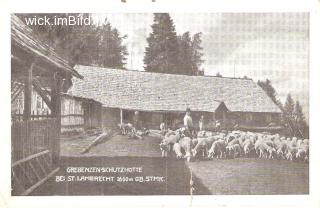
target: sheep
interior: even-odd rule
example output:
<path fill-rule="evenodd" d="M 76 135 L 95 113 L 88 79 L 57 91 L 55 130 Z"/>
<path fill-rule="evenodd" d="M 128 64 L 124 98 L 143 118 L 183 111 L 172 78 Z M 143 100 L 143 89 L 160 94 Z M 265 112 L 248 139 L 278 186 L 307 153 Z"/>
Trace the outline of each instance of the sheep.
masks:
<path fill-rule="evenodd" d="M 233 145 L 229 146 L 231 145 L 226 146 L 226 154 L 229 156 L 233 156 L 234 159 L 236 156 L 240 156 L 241 148 L 239 144 L 235 144 Z"/>
<path fill-rule="evenodd" d="M 160 149 L 162 154 L 162 157 L 167 157 L 168 155 L 169 150 L 170 152 L 170 145 L 165 144 L 163 143 L 158 144 L 160 145 Z"/>
<path fill-rule="evenodd" d="M 193 138 L 192 141 L 192 147 L 194 148 L 198 143 L 198 138 Z"/>
<path fill-rule="evenodd" d="M 208 137 L 211 137 L 215 135 L 214 132 L 209 131 L 205 131 L 205 135 Z"/>
<path fill-rule="evenodd" d="M 176 154 L 177 159 L 179 159 L 183 158 L 183 155 L 181 151 L 181 147 L 179 143 L 175 143 L 173 146 L 173 149 Z"/>
<path fill-rule="evenodd" d="M 263 157 L 271 159 L 272 158 L 273 158 L 276 151 L 273 147 L 269 146 L 267 143 L 263 142 L 258 142 L 260 143 L 256 146 L 259 151 L 259 158 L 263 158 Z M 269 156 L 267 155 L 268 153 L 269 155 Z"/>
<path fill-rule="evenodd" d="M 250 140 L 252 143 L 255 143 L 258 138 L 258 134 L 253 133 L 251 132 L 247 132 L 244 136 L 244 141 Z"/>
<path fill-rule="evenodd" d="M 285 141 L 287 139 L 285 137 L 281 137 L 280 139 L 281 141 Z"/>
<path fill-rule="evenodd" d="M 261 136 L 260 138 L 257 138 L 259 139 L 255 142 L 254 147 L 255 150 L 257 155 L 259 155 L 260 152 L 259 147 L 260 144 L 263 143 L 263 140 Z"/>
<path fill-rule="evenodd" d="M 183 150 L 184 150 L 185 154 L 184 158 L 187 158 L 187 161 L 190 162 L 192 156 L 191 151 L 191 144 L 192 146 L 191 138 L 189 137 L 184 137 L 180 139 L 179 142 L 180 145 Z"/>
<path fill-rule="evenodd" d="M 193 149 L 192 150 L 192 154 L 194 158 L 198 153 L 198 152 L 202 151 L 203 155 L 203 157 L 207 154 L 208 150 L 211 146 L 213 142 L 218 138 L 214 136 L 213 137 L 203 138 L 197 138 L 197 142 L 193 142 L 193 143 L 197 143 Z"/>
<path fill-rule="evenodd" d="M 164 137 L 160 144 L 160 149 L 162 153 L 162 157 L 166 157 L 168 152 L 169 152 L 171 148 L 170 149 L 170 145 L 174 145 L 174 143 L 178 142 L 181 137 L 181 135 L 179 134 L 173 134 L 175 135 L 171 135 L 168 137 L 164 136 Z"/>
<path fill-rule="evenodd" d="M 185 134 L 183 133 L 187 130 L 186 129 L 185 127 L 182 127 L 175 130 L 176 135 L 177 134 L 181 134 L 179 135 Z"/>
<path fill-rule="evenodd" d="M 303 141 L 302 139 L 298 139 L 297 142 L 297 147 L 299 148 L 301 145 Z"/>
<path fill-rule="evenodd" d="M 250 141 L 252 140 L 247 140 L 249 141 L 245 143 L 243 147 L 243 151 L 245 156 L 248 156 L 250 153 L 254 148 L 254 142 Z"/>
<path fill-rule="evenodd" d="M 257 141 L 258 137 L 257 135 L 253 135 L 250 137 L 250 141 L 251 140 L 253 144 Z"/>
<path fill-rule="evenodd" d="M 267 136 L 263 141 L 264 143 L 273 148 L 275 147 L 274 143 L 271 139 L 271 137 Z"/>
<path fill-rule="evenodd" d="M 246 135 L 242 134 L 244 135 L 241 135 L 238 139 L 240 145 L 243 149 L 244 143 L 247 139 Z"/>
<path fill-rule="evenodd" d="M 276 149 L 277 157 L 280 158 L 285 159 L 285 156 L 288 150 L 287 140 L 286 142 L 286 140 L 282 140 L 280 143 L 276 143 Z"/>
<path fill-rule="evenodd" d="M 206 137 L 207 135 L 206 136 L 207 132 L 203 130 L 201 132 L 200 130 L 197 134 L 197 137 Z"/>
<path fill-rule="evenodd" d="M 126 123 L 119 123 L 118 126 L 120 130 L 122 135 L 125 135 L 132 131 L 133 127 L 134 126 L 130 123 L 124 124 Z"/>
<path fill-rule="evenodd" d="M 213 143 L 209 151 L 208 152 L 208 157 L 213 159 L 214 155 L 216 155 L 218 159 L 219 157 L 222 158 L 225 154 L 226 144 L 224 140 L 220 139 L 218 140 L 213 142 Z"/>
<path fill-rule="evenodd" d="M 295 146 L 289 145 L 288 145 L 286 157 L 287 160 L 291 160 L 292 161 L 296 155 L 297 149 Z"/>
<path fill-rule="evenodd" d="M 266 144 L 262 142 L 261 142 L 257 145 L 255 145 L 256 152 L 259 156 L 259 158 L 261 158 L 266 157 L 265 152 L 266 148 Z"/>
<path fill-rule="evenodd" d="M 232 146 L 230 145 L 239 144 L 240 145 L 239 139 L 237 138 L 235 139 L 234 139 L 230 142 L 227 144 L 229 145 Z"/>
<path fill-rule="evenodd" d="M 162 143 L 169 144 L 173 144 L 177 142 L 182 136 L 181 134 L 171 134 L 171 135 L 167 137 L 165 136 L 163 140 L 162 139 Z"/>
<path fill-rule="evenodd" d="M 305 161 L 306 159 L 307 157 L 308 159 L 309 150 L 309 146 L 304 144 L 301 145 L 301 146 L 297 148 L 296 155 L 296 159 L 298 160 Z"/>
<path fill-rule="evenodd" d="M 245 136 L 243 140 L 239 141 L 239 144 L 241 148 L 240 149 L 240 156 L 244 153 L 246 155 L 248 155 L 254 147 L 255 139 L 253 137 L 249 136 Z"/>
<path fill-rule="evenodd" d="M 274 147 L 276 150 L 279 149 L 282 143 L 283 142 L 279 139 L 275 139 L 273 142 Z"/>
<path fill-rule="evenodd" d="M 169 151 L 173 151 L 178 159 L 182 158 L 186 158 L 188 162 L 194 157 L 198 155 L 202 152 L 202 156 L 222 158 L 227 156 L 233 158 L 240 156 L 248 156 L 254 150 L 259 158 L 267 158 L 272 159 L 272 158 L 292 160 L 296 159 L 302 161 L 308 161 L 309 157 L 309 140 L 295 137 L 290 138 L 283 137 L 278 134 L 262 133 L 258 133 L 238 131 L 213 133 L 206 131 L 202 131 L 198 132 L 193 139 L 187 137 L 183 134 L 185 130 L 183 127 L 174 131 L 170 130 L 162 137 L 163 139 L 160 145 L 163 157 L 166 157 Z"/>
<path fill-rule="evenodd" d="M 273 141 L 276 140 L 280 140 L 280 138 L 281 138 L 279 134 L 275 134 L 274 136 L 273 134 Z"/>
<path fill-rule="evenodd" d="M 165 136 L 166 137 L 168 137 L 172 135 L 176 135 L 176 132 L 169 129 L 166 133 Z"/>
<path fill-rule="evenodd" d="M 298 160 L 304 160 L 306 156 L 307 150 L 303 148 L 297 148 L 296 154 L 295 158 Z"/>
<path fill-rule="evenodd" d="M 267 146 L 269 147 L 266 149 L 269 154 L 269 159 L 273 159 L 276 154 L 276 151 L 274 147 Z"/>
<path fill-rule="evenodd" d="M 229 143 L 235 139 L 236 139 L 236 136 L 235 135 L 231 133 L 232 134 L 227 135 L 226 142 Z"/>
<path fill-rule="evenodd" d="M 293 137 L 290 143 L 291 146 L 296 147 L 297 147 L 297 138 L 295 137 Z"/>

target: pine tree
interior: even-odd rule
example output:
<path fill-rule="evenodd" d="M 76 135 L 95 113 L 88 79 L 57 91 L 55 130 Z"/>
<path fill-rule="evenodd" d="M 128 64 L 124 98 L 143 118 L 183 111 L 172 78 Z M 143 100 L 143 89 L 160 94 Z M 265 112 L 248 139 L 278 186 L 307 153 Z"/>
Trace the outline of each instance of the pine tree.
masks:
<path fill-rule="evenodd" d="M 202 70 L 200 70 L 202 63 L 205 61 L 201 58 L 203 57 L 203 53 L 201 52 L 203 49 L 201 46 L 201 41 L 202 43 L 201 37 L 202 33 L 201 32 L 199 33 L 195 33 L 197 34 L 193 35 L 192 42 L 192 70 L 194 75 L 199 73 L 197 72 Z"/>
<path fill-rule="evenodd" d="M 264 80 L 266 81 L 262 81 L 258 80 L 257 84 L 262 88 L 275 104 L 282 110 L 283 110 L 283 108 L 282 104 L 278 98 L 275 88 L 273 87 L 270 80 L 268 79 Z"/>
<path fill-rule="evenodd" d="M 290 120 L 293 120 L 294 116 L 294 106 L 295 104 L 291 96 L 291 94 L 288 94 L 284 107 L 284 113 L 287 118 L 290 118 Z"/>
<path fill-rule="evenodd" d="M 299 102 L 300 101 L 296 101 L 294 108 L 294 115 L 295 119 L 298 123 L 305 122 L 305 118 L 303 113 L 302 108 Z"/>
<path fill-rule="evenodd" d="M 88 47 L 84 48 L 85 53 L 81 54 L 84 55 L 90 54 L 90 58 L 94 60 L 94 65 L 102 67 L 124 68 L 126 62 L 126 56 L 128 55 L 126 47 L 122 44 L 122 40 L 126 38 L 126 36 L 121 37 L 119 32 L 115 27 L 114 29 L 106 19 L 104 24 L 100 25 L 94 30 L 95 34 L 91 36 L 91 38 L 87 45 Z M 88 60 L 80 57 L 79 60 L 83 59 L 87 62 Z M 92 53 L 88 52 L 92 51 Z"/>
<path fill-rule="evenodd" d="M 195 75 L 195 73 L 193 70 L 193 65 L 192 61 L 193 57 L 192 43 L 191 38 L 189 32 L 185 32 L 182 36 L 178 36 L 178 47 L 179 51 L 178 60 L 177 65 L 178 63 L 178 68 L 179 74 L 191 75 Z"/>
<path fill-rule="evenodd" d="M 300 101 L 296 101 L 294 108 L 294 123 L 296 131 L 296 135 L 300 135 L 298 136 L 304 137 L 308 136 L 308 126 L 306 122 L 304 114 L 301 106 L 299 102 Z"/>
<path fill-rule="evenodd" d="M 294 121 L 294 106 L 295 104 L 290 94 L 288 94 L 283 110 L 283 118 L 286 126 L 291 133 L 292 136 L 294 136 L 296 135 L 296 131 Z"/>
<path fill-rule="evenodd" d="M 205 61 L 201 59 L 203 55 L 201 44 L 201 33 L 196 33 L 191 39 L 189 31 L 184 33 L 184 34 L 177 36 L 173 22 L 169 14 L 165 13 L 155 13 L 154 16 L 154 23 L 150 26 L 152 27 L 152 31 L 147 39 L 148 47 L 147 45 L 144 60 L 145 67 L 144 67 L 146 71 L 162 73 L 178 74 L 191 75 L 203 75 L 203 70 L 201 70 L 201 64 Z"/>
<path fill-rule="evenodd" d="M 152 31 L 147 39 L 148 47 L 147 45 L 144 60 L 145 67 L 144 67 L 146 71 L 164 73 L 170 73 L 175 74 L 179 73 L 179 68 L 177 62 L 179 50 L 178 47 L 178 42 L 176 33 L 173 21 L 168 13 L 154 13 L 154 22 L 152 26 Z"/>

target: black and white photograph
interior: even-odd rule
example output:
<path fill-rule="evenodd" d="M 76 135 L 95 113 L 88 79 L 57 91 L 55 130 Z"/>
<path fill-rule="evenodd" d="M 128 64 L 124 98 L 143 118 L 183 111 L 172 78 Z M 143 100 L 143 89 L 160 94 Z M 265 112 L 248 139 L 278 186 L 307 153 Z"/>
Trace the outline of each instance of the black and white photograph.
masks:
<path fill-rule="evenodd" d="M 75 196 L 116 195 L 121 196 L 174 195 L 305 195 L 309 193 L 309 12 L 244 13 L 210 13 L 11 13 L 11 196 Z"/>

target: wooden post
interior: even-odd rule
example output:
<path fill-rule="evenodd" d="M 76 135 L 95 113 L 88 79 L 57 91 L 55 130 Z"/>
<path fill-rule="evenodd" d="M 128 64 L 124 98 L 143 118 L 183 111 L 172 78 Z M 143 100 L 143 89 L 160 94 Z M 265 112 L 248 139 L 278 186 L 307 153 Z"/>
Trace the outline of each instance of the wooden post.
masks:
<path fill-rule="evenodd" d="M 99 113 L 99 126 L 103 127 L 102 120 L 102 116 L 103 112 L 102 109 L 102 105 L 100 104 L 96 104 L 98 105 Z"/>
<path fill-rule="evenodd" d="M 27 72 L 27 76 L 25 80 L 24 98 L 24 107 L 23 120 L 26 121 L 30 120 L 31 116 L 31 112 L 32 96 L 32 74 L 35 63 L 33 61 Z"/>
<path fill-rule="evenodd" d="M 91 112 L 92 114 L 91 109 L 91 103 L 92 102 L 88 101 L 88 109 L 89 115 L 88 113 L 89 124 L 88 125 L 90 126 L 88 126 L 90 130 L 92 126 L 91 122 L 92 124 L 91 120 L 92 120 Z"/>
<path fill-rule="evenodd" d="M 58 165 L 60 154 L 60 144 L 61 124 L 61 78 L 56 72 L 53 77 L 52 92 L 51 98 L 52 108 L 52 115 L 56 120 L 56 138 L 54 138 L 53 145 L 53 163 L 54 165 Z"/>
<path fill-rule="evenodd" d="M 120 124 L 123 124 L 123 111 L 124 110 L 120 109 Z"/>

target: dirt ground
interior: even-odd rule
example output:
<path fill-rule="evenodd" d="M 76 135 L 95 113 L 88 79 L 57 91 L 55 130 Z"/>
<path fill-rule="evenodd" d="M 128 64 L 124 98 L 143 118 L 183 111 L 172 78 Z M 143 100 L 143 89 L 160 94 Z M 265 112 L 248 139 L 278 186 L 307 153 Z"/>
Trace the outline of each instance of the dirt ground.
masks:
<path fill-rule="evenodd" d="M 250 158 L 198 160 L 188 163 L 185 161 L 175 159 L 173 155 L 168 158 L 160 158 L 159 138 L 150 136 L 143 140 L 129 140 L 124 136 L 117 136 L 109 140 L 92 148 L 87 154 L 79 154 L 94 138 L 76 139 L 61 139 L 61 161 L 60 170 L 56 175 L 68 176 L 67 167 L 143 167 L 142 173 L 132 174 L 119 173 L 112 176 L 132 176 L 133 178 L 139 176 L 145 177 L 150 176 L 164 176 L 165 182 L 152 182 L 144 183 L 132 181 L 128 182 L 55 182 L 55 176 L 33 192 L 32 195 L 186 195 L 190 193 L 190 170 L 192 170 L 195 189 L 194 194 L 202 195 L 221 194 L 227 195 L 250 194 L 309 194 L 309 164 L 288 161 Z M 96 175 L 104 175 L 101 173 L 96 173 Z"/>
<path fill-rule="evenodd" d="M 128 139 L 128 136 L 118 135 L 107 140 L 102 143 L 95 146 L 87 153 L 81 155 L 81 151 L 89 145 L 97 137 L 75 138 L 71 139 L 67 138 L 62 138 L 60 143 L 61 149 L 60 155 L 63 157 L 74 156 L 79 156 L 83 157 L 92 156 L 97 156 L 120 157 L 157 157 L 161 156 L 159 145 L 161 139 L 155 134 L 151 133 L 151 135 L 141 140 L 139 139 Z"/>

